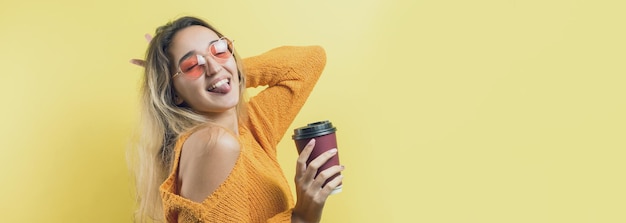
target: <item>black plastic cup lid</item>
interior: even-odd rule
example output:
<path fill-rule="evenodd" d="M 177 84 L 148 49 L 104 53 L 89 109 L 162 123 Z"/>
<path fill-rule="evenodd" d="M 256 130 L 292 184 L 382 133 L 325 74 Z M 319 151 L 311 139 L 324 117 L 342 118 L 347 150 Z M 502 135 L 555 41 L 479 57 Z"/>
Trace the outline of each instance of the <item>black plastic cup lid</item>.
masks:
<path fill-rule="evenodd" d="M 294 130 L 294 134 L 292 137 L 293 140 L 297 140 L 311 138 L 325 135 L 333 133 L 337 131 L 337 129 L 333 126 L 331 122 L 327 120 L 323 121 L 321 121 L 307 124 L 307 126 L 301 127 Z"/>

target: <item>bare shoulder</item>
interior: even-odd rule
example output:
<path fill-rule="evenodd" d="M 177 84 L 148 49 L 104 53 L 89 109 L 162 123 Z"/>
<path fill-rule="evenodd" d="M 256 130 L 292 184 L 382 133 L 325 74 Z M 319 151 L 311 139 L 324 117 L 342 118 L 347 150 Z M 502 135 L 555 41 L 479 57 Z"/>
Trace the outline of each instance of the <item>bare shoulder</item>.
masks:
<path fill-rule="evenodd" d="M 240 150 L 239 142 L 235 136 L 223 128 L 207 126 L 199 129 L 190 135 L 183 145 L 179 165 L 178 182 L 178 186 L 181 196 L 197 202 L 201 202 L 207 197 L 225 181 L 233 168 L 239 156 Z"/>
<path fill-rule="evenodd" d="M 206 126 L 197 130 L 189 136 L 189 137 L 185 142 L 181 156 L 186 153 L 189 154 L 194 154 L 194 157 L 198 155 L 207 155 L 213 152 L 217 152 L 217 153 L 230 151 L 239 153 L 239 143 L 237 139 L 233 134 L 223 128 L 219 127 L 211 126 Z"/>

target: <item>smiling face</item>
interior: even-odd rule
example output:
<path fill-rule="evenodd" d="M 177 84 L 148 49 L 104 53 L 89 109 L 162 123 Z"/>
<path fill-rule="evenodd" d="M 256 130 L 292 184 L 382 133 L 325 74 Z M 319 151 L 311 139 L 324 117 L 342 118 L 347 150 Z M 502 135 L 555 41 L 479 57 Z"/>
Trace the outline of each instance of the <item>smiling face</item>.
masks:
<path fill-rule="evenodd" d="M 224 45 L 217 41 L 221 39 L 216 33 L 207 27 L 194 25 L 183 29 L 175 34 L 168 52 L 172 58 L 174 70 L 178 72 L 182 70 L 185 73 L 173 74 L 173 83 L 176 95 L 176 104 L 180 105 L 184 102 L 196 112 L 208 116 L 214 116 L 229 111 L 235 112 L 235 108 L 239 101 L 240 92 L 237 65 L 235 60 L 232 54 L 225 58 L 219 58 L 211 55 L 211 50 L 224 50 Z M 194 72 L 201 75 L 190 75 Z"/>

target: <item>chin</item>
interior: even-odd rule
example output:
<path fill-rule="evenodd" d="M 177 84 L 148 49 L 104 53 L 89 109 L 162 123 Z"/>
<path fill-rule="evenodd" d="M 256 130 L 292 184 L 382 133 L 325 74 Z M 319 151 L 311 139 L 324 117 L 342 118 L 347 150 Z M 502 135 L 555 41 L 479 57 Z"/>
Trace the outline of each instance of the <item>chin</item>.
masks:
<path fill-rule="evenodd" d="M 230 101 L 221 103 L 220 106 L 212 106 L 212 108 L 205 109 L 211 113 L 220 113 L 227 112 L 231 110 L 235 110 L 237 106 L 239 101 L 238 98 L 237 99 Z"/>

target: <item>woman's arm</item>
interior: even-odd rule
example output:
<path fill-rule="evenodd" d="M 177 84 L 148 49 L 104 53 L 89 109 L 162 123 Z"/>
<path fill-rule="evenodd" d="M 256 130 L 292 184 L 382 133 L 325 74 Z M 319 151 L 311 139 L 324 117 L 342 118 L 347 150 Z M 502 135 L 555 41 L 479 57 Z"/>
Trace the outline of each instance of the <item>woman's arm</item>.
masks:
<path fill-rule="evenodd" d="M 271 149 L 270 154 L 275 154 L 276 143 L 281 139 L 313 89 L 322 72 L 326 62 L 326 56 L 324 50 L 318 46 L 310 46 L 308 47 L 280 47 L 255 57 L 244 59 L 244 69 L 246 73 L 247 87 L 254 87 L 266 85 L 269 87 L 250 100 L 250 113 L 255 116 L 250 126 L 257 132 L 261 132 L 263 137 L 256 138 L 265 150 Z M 314 145 L 312 141 L 299 156 L 295 179 L 296 183 L 297 199 L 296 206 L 271 218 L 266 222 L 320 222 L 325 201 L 332 190 L 341 183 L 342 177 L 338 177 L 322 187 L 323 183 L 332 176 L 340 172 L 344 168 L 339 166 L 332 167 L 322 172 L 315 178 L 318 168 L 336 154 L 326 153 L 316 158 L 307 167 L 306 162 Z"/>
<path fill-rule="evenodd" d="M 269 86 L 250 100 L 249 107 L 258 117 L 251 126 L 257 130 L 263 132 L 268 144 L 263 148 L 274 148 L 278 142 L 283 136 L 302 107 L 323 71 L 326 61 L 326 57 L 324 49 L 318 46 L 297 47 L 293 46 L 284 46 L 269 51 L 261 55 L 244 59 L 244 70 L 246 74 L 247 87 Z"/>

